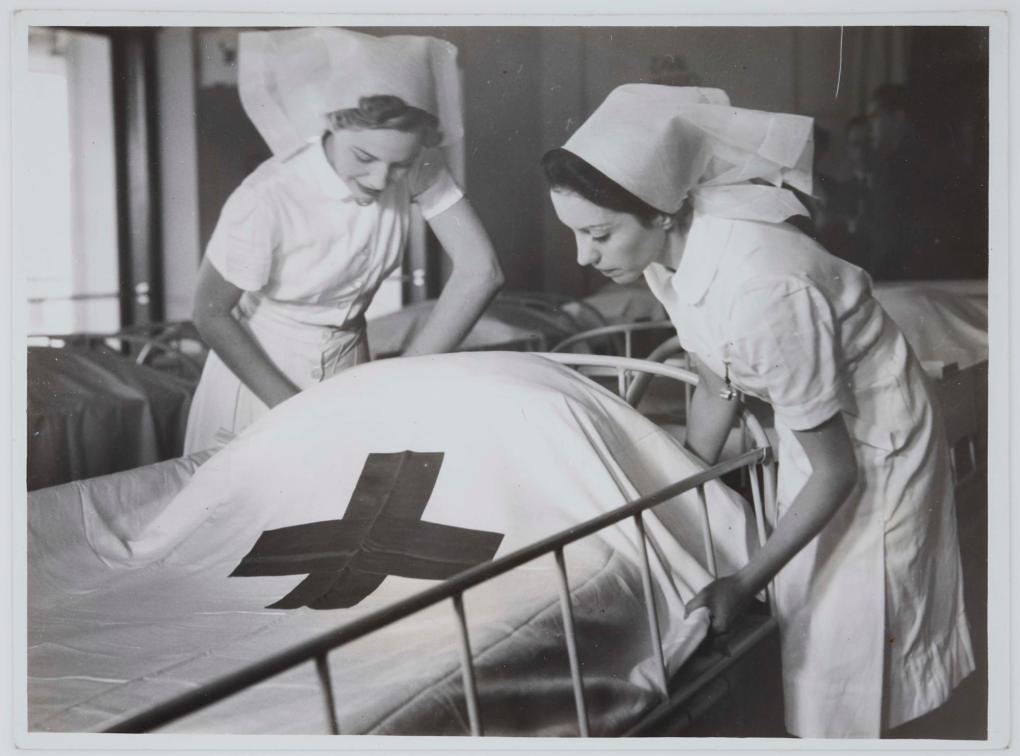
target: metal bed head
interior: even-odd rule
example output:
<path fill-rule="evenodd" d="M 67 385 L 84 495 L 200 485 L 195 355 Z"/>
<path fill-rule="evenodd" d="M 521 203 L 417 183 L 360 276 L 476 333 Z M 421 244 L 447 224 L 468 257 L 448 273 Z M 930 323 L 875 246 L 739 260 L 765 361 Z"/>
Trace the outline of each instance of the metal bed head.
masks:
<path fill-rule="evenodd" d="M 634 336 L 638 333 L 666 332 L 675 334 L 675 327 L 670 320 L 651 320 L 626 323 L 608 324 L 578 332 L 569 336 L 552 347 L 551 352 L 570 352 L 583 345 L 591 346 L 608 344 L 617 356 L 631 357 L 642 356 L 634 353 Z M 651 359 L 650 354 L 646 359 Z"/>
<path fill-rule="evenodd" d="M 68 334 L 29 335 L 29 345 L 93 349 L 105 347 L 125 355 L 137 364 L 163 369 L 170 368 L 185 378 L 197 381 L 201 375 L 207 348 L 191 321 L 168 321 L 127 327 L 112 333 L 81 332 Z"/>
<path fill-rule="evenodd" d="M 760 544 L 766 539 L 765 510 L 775 511 L 775 464 L 767 436 L 758 421 L 744 409 L 755 448 L 671 484 L 662 489 L 496 559 L 467 570 L 407 598 L 359 618 L 119 722 L 105 731 L 113 733 L 139 733 L 156 729 L 301 664 L 311 662 L 315 665 L 332 734 L 340 734 L 338 710 L 327 659 L 330 651 L 440 602 L 450 601 L 459 632 L 465 706 L 472 736 L 484 735 L 467 617 L 462 596 L 465 591 L 533 560 L 550 556 L 555 560 L 566 650 L 571 672 L 579 736 L 590 737 L 582 664 L 578 654 L 565 553 L 565 546 L 628 519 L 633 519 L 640 541 L 642 583 L 649 637 L 658 662 L 658 674 L 663 700 L 643 721 L 659 721 L 675 709 L 677 701 L 671 699 L 670 682 L 661 641 L 643 513 L 688 491 L 697 491 L 701 507 L 701 520 L 708 571 L 717 577 L 710 521 L 704 486 L 728 473 L 751 467 L 753 511 Z M 697 384 L 697 376 L 688 370 L 669 365 L 621 357 L 577 354 L 537 353 L 544 358 L 587 372 L 593 370 L 657 375 L 687 384 Z M 680 693 L 687 700 L 712 679 L 703 674 Z M 743 640 L 742 647 L 750 646 L 773 628 L 774 620 Z M 739 654 L 727 654 L 723 667 L 733 663 Z M 640 732 L 637 727 L 627 734 Z"/>

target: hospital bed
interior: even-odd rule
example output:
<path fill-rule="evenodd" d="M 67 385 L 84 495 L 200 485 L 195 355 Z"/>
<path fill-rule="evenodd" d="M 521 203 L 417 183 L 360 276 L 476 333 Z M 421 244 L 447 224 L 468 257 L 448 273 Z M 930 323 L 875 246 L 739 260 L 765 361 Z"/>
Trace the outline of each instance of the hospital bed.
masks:
<path fill-rule="evenodd" d="M 685 563 L 709 576 L 732 568 L 746 538 L 749 549 L 766 537 L 766 515 L 774 510 L 776 473 L 765 435 L 753 416 L 746 417 L 754 448 L 709 469 L 693 468 L 683 476 L 643 472 L 646 493 L 580 521 L 549 515 L 563 525 L 423 589 L 410 590 L 391 602 L 384 597 L 363 612 L 243 610 L 229 604 L 159 623 L 153 616 L 171 611 L 161 596 L 133 592 L 134 584 L 168 558 L 117 575 L 123 591 L 147 605 L 118 618 L 120 637 L 103 637 L 100 618 L 106 598 L 82 568 L 70 578 L 58 578 L 72 527 L 60 511 L 71 506 L 75 519 L 103 523 L 132 519 L 122 529 L 138 528 L 133 504 L 115 517 L 110 502 L 123 495 L 136 496 L 138 511 L 164 507 L 189 482 L 214 480 L 215 466 L 234 471 L 268 434 L 247 433 L 208 459 L 208 453 L 36 492 L 29 497 L 29 727 L 38 731 L 181 732 L 326 732 L 393 734 L 630 735 L 675 733 L 726 692 L 727 676 L 740 659 L 774 636 L 775 626 L 764 603 L 725 638 L 707 638 L 671 618 L 680 608 L 664 585 L 660 551 L 676 547 L 661 535 L 666 522 L 686 545 L 668 564 Z M 615 377 L 617 387 L 631 385 L 632 374 L 651 374 L 686 384 L 697 380 L 690 372 L 670 365 L 616 357 L 556 354 L 512 357 L 530 370 L 547 371 L 547 360 Z M 602 455 L 626 429 L 606 425 L 600 411 L 579 421 Z M 737 469 L 748 469 L 752 505 L 733 497 L 716 479 Z M 675 455 L 674 443 L 650 425 L 635 426 L 644 450 Z M 638 414 L 606 399 L 604 391 L 586 383 L 578 391 L 629 422 Z M 133 657 L 131 668 L 110 674 L 104 661 L 121 652 Z M 502 355 L 472 357 L 473 376 L 496 364 Z M 280 432 L 314 397 L 292 400 Z M 73 602 L 56 583 L 73 580 L 75 593 L 94 597 Z M 176 577 L 174 602 L 196 603 Z M 38 540 L 56 538 L 63 548 L 47 555 Z M 123 634 L 137 643 L 159 636 L 163 641 L 138 652 Z M 536 450 L 535 461 L 563 450 L 559 439 L 548 451 Z M 507 419 L 535 406 L 500 407 Z M 542 417 L 561 409 L 561 399 L 553 396 Z M 583 469 L 582 481 L 599 481 L 595 467 Z M 514 513 L 515 526 L 532 528 L 531 519 Z M 395 370 L 397 361 L 383 361 L 370 370 Z M 736 513 L 747 517 L 747 533 L 740 534 Z M 490 512 L 482 520 L 491 530 L 500 518 Z M 499 391 L 494 381 L 479 384 L 478 391 Z M 570 404 L 563 417 L 572 418 L 580 405 Z M 369 366 L 345 374 L 351 382 Z M 596 486 L 588 495 L 597 499 L 606 489 Z M 221 614 L 235 617 L 225 625 L 216 618 Z M 232 582 L 247 589 L 257 580 Z M 494 434 L 485 426 L 478 439 Z M 190 644 L 203 637 L 209 646 Z"/>
<path fill-rule="evenodd" d="M 554 344 L 575 333 L 608 324 L 598 310 L 582 300 L 540 292 L 501 292 L 488 307 L 460 345 L 460 351 L 495 350 L 548 351 Z M 373 358 L 394 356 L 402 353 L 418 330 L 423 326 L 435 305 L 435 300 L 428 300 L 407 306 L 397 311 L 368 321 L 368 342 Z"/>
<path fill-rule="evenodd" d="M 29 337 L 27 360 L 27 481 L 29 490 L 127 469 L 180 456 L 191 397 L 201 371 L 203 353 L 196 334 L 190 333 L 188 323 L 171 323 L 135 328 L 107 334 L 84 333 Z"/>

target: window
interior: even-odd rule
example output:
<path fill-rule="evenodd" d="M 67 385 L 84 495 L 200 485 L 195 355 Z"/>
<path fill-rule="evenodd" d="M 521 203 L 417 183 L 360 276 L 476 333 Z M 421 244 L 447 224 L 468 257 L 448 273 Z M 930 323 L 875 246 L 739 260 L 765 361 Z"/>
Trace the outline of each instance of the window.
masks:
<path fill-rule="evenodd" d="M 76 332 L 112 332 L 120 327 L 118 263 L 118 238 L 111 52 L 109 39 L 100 35 L 34 27 L 29 32 L 29 85 L 32 96 L 24 100 L 16 160 L 23 160 L 16 200 L 19 223 L 18 244 L 27 280 L 28 334 L 56 334 Z"/>

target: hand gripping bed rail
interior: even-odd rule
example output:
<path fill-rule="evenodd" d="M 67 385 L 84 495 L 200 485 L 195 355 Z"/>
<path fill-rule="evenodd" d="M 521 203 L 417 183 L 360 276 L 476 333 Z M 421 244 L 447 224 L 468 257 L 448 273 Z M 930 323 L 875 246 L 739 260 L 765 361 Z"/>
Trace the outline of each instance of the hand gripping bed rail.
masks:
<path fill-rule="evenodd" d="M 767 501 L 774 486 L 768 471 L 774 463 L 764 430 L 751 415 L 747 423 L 753 439 L 759 446 L 636 500 L 484 564 L 478 565 L 409 597 L 298 644 L 121 721 L 104 730 L 109 733 L 137 733 L 151 731 L 306 662 L 315 664 L 332 733 L 340 734 L 339 719 L 328 664 L 328 652 L 447 599 L 452 602 L 459 623 L 463 682 L 471 734 L 480 737 L 483 731 L 463 597 L 465 591 L 535 559 L 552 554 L 556 560 L 565 639 L 569 658 L 580 736 L 590 735 L 580 661 L 578 657 L 564 550 L 567 545 L 632 517 L 640 534 L 642 580 L 649 632 L 657 658 L 665 705 L 669 703 L 668 676 L 661 642 L 642 513 L 688 491 L 697 491 L 704 503 L 703 485 L 744 467 L 763 468 Z M 543 354 L 547 358 L 565 364 L 652 373 L 690 383 L 697 383 L 696 375 L 681 368 L 627 358 L 569 354 Z M 764 542 L 765 534 L 761 496 L 756 484 L 754 488 L 754 508 L 760 541 Z M 706 559 L 712 559 L 710 532 L 706 538 Z M 703 506 L 703 527 L 709 527 L 707 508 Z"/>

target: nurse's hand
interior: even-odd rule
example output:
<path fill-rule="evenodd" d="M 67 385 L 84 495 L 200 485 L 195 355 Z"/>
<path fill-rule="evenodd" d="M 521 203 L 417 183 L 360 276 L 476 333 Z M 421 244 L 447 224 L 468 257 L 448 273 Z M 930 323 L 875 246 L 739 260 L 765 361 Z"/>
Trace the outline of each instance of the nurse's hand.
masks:
<path fill-rule="evenodd" d="M 712 630 L 717 633 L 726 633 L 734 622 L 746 609 L 755 594 L 754 588 L 744 581 L 739 573 L 733 575 L 717 579 L 700 591 L 685 607 L 685 617 L 698 608 L 707 607 L 710 615 Z"/>

